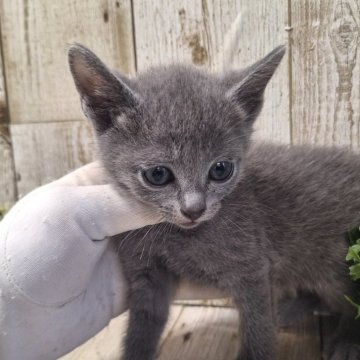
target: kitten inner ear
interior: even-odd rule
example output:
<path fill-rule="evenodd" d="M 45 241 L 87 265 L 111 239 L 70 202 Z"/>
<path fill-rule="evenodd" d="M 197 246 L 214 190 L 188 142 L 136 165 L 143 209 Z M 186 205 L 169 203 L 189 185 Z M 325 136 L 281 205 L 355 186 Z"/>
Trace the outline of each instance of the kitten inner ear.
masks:
<path fill-rule="evenodd" d="M 262 108 L 264 91 L 268 83 L 282 59 L 286 50 L 285 46 L 279 46 L 262 59 L 246 69 L 237 74 L 233 72 L 225 76 L 225 84 L 230 87 L 225 96 L 232 101 L 234 101 L 245 111 L 247 123 L 248 122 L 252 123 L 256 118 Z"/>
<path fill-rule="evenodd" d="M 103 131 L 114 125 L 116 116 L 124 115 L 135 108 L 138 104 L 139 97 L 133 92 L 127 84 L 114 75 L 98 57 L 88 49 L 82 45 L 76 44 L 71 47 L 68 54 L 70 69 L 77 89 L 81 98 L 83 110 L 86 116 L 90 118 L 94 123 L 96 130 Z"/>

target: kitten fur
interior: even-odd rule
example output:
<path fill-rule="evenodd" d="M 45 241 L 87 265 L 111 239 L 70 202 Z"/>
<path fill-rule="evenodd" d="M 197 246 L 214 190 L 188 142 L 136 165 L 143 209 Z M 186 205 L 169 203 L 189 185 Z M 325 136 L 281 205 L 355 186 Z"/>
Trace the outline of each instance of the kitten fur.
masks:
<path fill-rule="evenodd" d="M 113 238 L 129 285 L 129 321 L 123 360 L 150 360 L 155 358 L 158 341 L 167 319 L 169 306 L 179 279 L 185 278 L 202 285 L 215 287 L 229 294 L 239 309 L 241 342 L 237 360 L 276 360 L 276 315 L 273 309 L 278 301 L 300 294 L 323 304 L 331 310 L 343 314 L 338 329 L 326 350 L 326 359 L 354 360 L 360 358 L 358 342 L 359 327 L 354 320 L 354 310 L 344 298 L 344 293 L 355 297 L 353 286 L 349 279 L 345 257 L 348 245 L 344 233 L 360 223 L 360 159 L 358 155 L 341 149 L 304 146 L 286 146 L 250 143 L 253 124 L 261 109 L 265 88 L 284 55 L 285 47 L 278 47 L 261 60 L 244 70 L 214 75 L 192 66 L 176 65 L 155 67 L 131 79 L 110 70 L 89 50 L 80 45 L 73 45 L 69 51 L 70 68 L 80 95 L 84 112 L 94 125 L 99 149 L 99 156 L 115 186 L 125 190 L 164 218 L 162 223 Z M 164 186 L 153 186 L 145 180 L 144 171 L 155 166 L 166 166 L 174 174 L 174 180 Z M 224 182 L 210 181 L 208 176 L 211 165 L 224 160 L 234 163 L 233 175 Z"/>

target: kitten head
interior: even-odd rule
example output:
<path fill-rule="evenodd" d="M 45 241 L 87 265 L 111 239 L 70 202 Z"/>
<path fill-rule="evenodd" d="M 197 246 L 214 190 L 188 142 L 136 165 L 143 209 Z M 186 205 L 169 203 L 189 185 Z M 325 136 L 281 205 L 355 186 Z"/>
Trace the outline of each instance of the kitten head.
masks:
<path fill-rule="evenodd" d="M 211 75 L 198 68 L 182 65 L 176 65 L 153 68 L 133 79 L 127 78 L 108 69 L 91 51 L 80 45 L 73 45 L 68 52 L 71 72 L 80 95 L 84 113 L 92 122 L 96 132 L 100 158 L 115 184 L 126 189 L 139 200 L 147 203 L 157 212 L 161 213 L 166 221 L 189 228 L 213 217 L 221 206 L 222 199 L 232 191 L 241 177 L 244 160 L 254 122 L 262 107 L 264 90 L 286 51 L 284 47 L 278 47 L 261 60 L 243 71 L 236 71 L 221 75 Z"/>

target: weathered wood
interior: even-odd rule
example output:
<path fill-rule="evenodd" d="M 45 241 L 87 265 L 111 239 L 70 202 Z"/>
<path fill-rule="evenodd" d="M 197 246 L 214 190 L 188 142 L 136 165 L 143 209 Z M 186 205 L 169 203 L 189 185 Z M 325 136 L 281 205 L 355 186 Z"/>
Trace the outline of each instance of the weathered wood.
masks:
<path fill-rule="evenodd" d="M 4 76 L 3 69 L 2 52 L 2 48 L 0 48 L 0 125 L 2 124 L 6 124 L 9 122 L 7 105 L 6 100 L 5 78 Z M 3 130 L 2 133 L 4 132 Z"/>
<path fill-rule="evenodd" d="M 292 36 L 292 115 L 293 137 L 295 143 L 309 143 L 332 145 L 343 145 L 357 150 L 360 146 L 360 135 L 359 131 L 360 119 L 360 94 L 359 27 L 360 19 L 359 2 L 355 0 L 323 0 L 315 1 L 300 0 L 291 2 Z"/>
<path fill-rule="evenodd" d="M 11 123 L 46 122 L 50 121 L 77 120 L 82 118 L 78 97 L 68 69 L 66 49 L 72 42 L 80 42 L 94 50 L 110 66 L 120 69 L 126 73 L 134 72 L 134 56 L 130 0 L 93 0 L 79 1 L 67 0 L 59 1 L 37 0 L 2 0 L 1 5 L 1 14 L 4 55 Z"/>
<path fill-rule="evenodd" d="M 72 170 L 91 161 L 95 147 L 90 126 L 86 121 L 69 121 L 67 122 L 44 123 L 32 124 L 15 124 L 11 126 L 14 154 L 18 178 L 18 186 L 19 194 L 23 195 L 36 187 L 55 179 Z"/>
<path fill-rule="evenodd" d="M 280 331 L 278 336 L 279 342 L 279 355 L 278 360 L 304 360 L 302 359 L 311 360 L 321 360 L 321 342 L 320 331 L 319 318 L 315 316 L 309 316 L 290 329 Z"/>
<path fill-rule="evenodd" d="M 0 209 L 6 209 L 10 207 L 16 200 L 16 192 L 17 194 L 16 186 L 14 168 L 13 163 L 12 150 L 10 136 L 9 131 L 7 125 L 0 125 Z"/>
<path fill-rule="evenodd" d="M 215 299 L 195 300 L 178 300 L 174 301 L 174 304 L 180 305 L 191 306 L 199 306 L 220 307 L 234 307 L 233 299 L 229 298 L 217 298 L 219 299 Z"/>
<path fill-rule="evenodd" d="M 9 121 L 6 97 L 5 80 L 3 72 L 2 55 L 2 49 L 0 49 L 0 209 L 7 209 L 16 201 L 17 193 L 15 177 L 15 173 L 13 159 L 11 139 L 8 124 Z"/>
<path fill-rule="evenodd" d="M 240 68 L 250 64 L 257 60 L 278 45 L 287 43 L 288 9 L 288 0 L 281 0 L 274 2 L 263 0 L 250 2 L 246 0 L 226 1 L 209 0 L 178 2 L 167 0 L 161 0 L 154 2 L 143 0 L 134 0 L 134 14 L 137 62 L 138 69 L 142 70 L 150 65 L 177 61 L 188 62 L 209 67 L 214 70 Z M 259 139 L 269 139 L 286 143 L 290 142 L 289 102 L 288 79 L 288 62 L 286 57 L 267 90 L 265 96 L 266 100 L 264 108 L 256 126 L 257 131 L 255 136 Z"/>
<path fill-rule="evenodd" d="M 228 308 L 204 307 L 185 307 L 183 311 L 166 340 L 160 348 L 159 360 L 183 360 L 187 359 L 208 360 L 212 360 L 231 359 L 235 357 L 238 347 L 238 318 L 236 310 Z"/>
<path fill-rule="evenodd" d="M 94 337 L 79 347 L 69 354 L 61 358 L 61 360 L 108 360 L 119 359 L 121 352 L 121 341 L 126 330 L 128 318 L 128 313 L 125 313 L 120 316 L 112 320 L 109 325 Z M 170 313 L 169 320 L 162 336 L 162 339 L 160 345 L 167 339 L 183 310 L 183 306 L 173 306 Z"/>
<path fill-rule="evenodd" d="M 237 311 L 233 308 L 213 307 L 185 306 L 173 305 L 171 312 L 170 319 L 165 330 L 159 347 L 158 360 L 184 360 L 188 359 L 205 360 L 226 360 L 235 358 L 239 343 Z M 279 360 L 321 360 L 319 321 L 318 317 L 309 317 L 294 328 L 290 330 L 279 332 L 280 349 Z M 117 359 L 121 352 L 121 337 L 125 334 L 127 323 L 127 313 L 111 321 L 109 326 L 92 339 L 60 360 L 78 360 L 82 359 L 97 360 L 108 360 Z"/>

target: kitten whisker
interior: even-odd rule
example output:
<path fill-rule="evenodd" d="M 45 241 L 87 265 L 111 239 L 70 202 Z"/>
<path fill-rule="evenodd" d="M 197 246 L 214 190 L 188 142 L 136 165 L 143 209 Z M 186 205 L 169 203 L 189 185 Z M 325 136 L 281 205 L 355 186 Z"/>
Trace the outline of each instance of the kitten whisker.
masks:
<path fill-rule="evenodd" d="M 144 251 L 145 251 L 146 243 L 146 241 L 148 237 L 147 235 L 153 230 L 153 226 L 149 226 L 149 228 L 143 236 L 138 242 L 134 249 L 134 253 L 135 253 L 137 249 L 138 249 L 142 242 L 144 244 L 140 256 L 140 260 L 142 259 Z"/>
<path fill-rule="evenodd" d="M 233 221 L 229 218 L 226 219 L 239 230 L 243 236 L 246 236 L 247 235 L 245 231 L 235 222 Z"/>
<path fill-rule="evenodd" d="M 118 247 L 118 254 L 122 246 L 126 240 L 128 241 L 133 238 L 140 232 L 141 232 L 142 228 L 138 228 L 140 229 L 136 229 L 129 231 L 123 239 L 121 239 L 121 241 Z"/>
<path fill-rule="evenodd" d="M 150 262 L 151 253 L 154 242 L 156 239 L 156 238 L 159 234 L 163 228 L 163 225 L 165 225 L 161 223 L 157 226 L 156 227 L 158 228 L 157 231 L 154 235 L 151 241 L 149 249 L 148 254 L 147 266 L 149 266 Z"/>
<path fill-rule="evenodd" d="M 167 233 L 168 235 L 171 231 L 173 225 L 172 221 L 174 217 L 172 216 L 169 222 L 166 223 L 166 226 L 164 234 L 162 241 L 162 245 L 164 248 L 165 244 L 165 240 L 168 238 L 164 235 L 166 235 L 166 230 L 168 231 Z"/>

